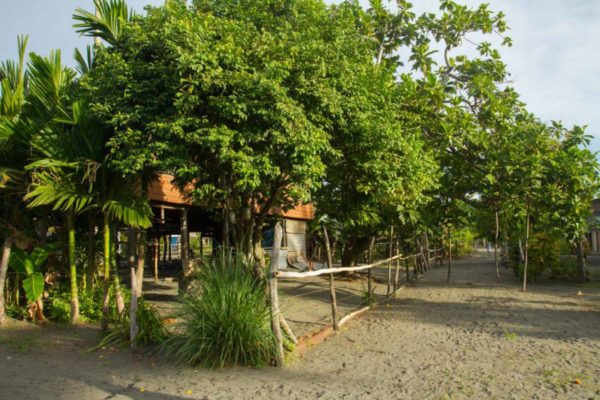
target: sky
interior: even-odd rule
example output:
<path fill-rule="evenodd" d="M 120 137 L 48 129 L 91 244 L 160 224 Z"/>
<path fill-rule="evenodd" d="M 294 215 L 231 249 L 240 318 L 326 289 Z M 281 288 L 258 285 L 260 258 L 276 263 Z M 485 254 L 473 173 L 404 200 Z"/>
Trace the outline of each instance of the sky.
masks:
<path fill-rule="evenodd" d="M 459 3 L 475 6 L 483 2 L 489 3 L 492 10 L 504 12 L 511 31 L 507 34 L 513 38 L 513 47 L 503 49 L 501 53 L 512 75 L 513 85 L 527 104 L 529 110 L 543 121 L 562 120 L 565 125 L 588 125 L 588 133 L 594 136 L 591 147 L 595 151 L 600 151 L 600 56 L 597 45 L 600 41 L 600 8 L 597 0 L 458 0 Z M 20 34 L 29 34 L 28 50 L 46 55 L 52 48 L 61 48 L 65 61 L 70 61 L 74 47 L 84 48 L 92 39 L 78 36 L 73 29 L 71 15 L 77 7 L 93 10 L 92 0 L 0 0 L 0 60 L 16 57 L 16 37 Z M 415 12 L 433 11 L 437 9 L 438 0 L 413 0 Z M 127 0 L 129 6 L 140 12 L 146 4 L 159 5 L 165 0 Z M 325 0 L 331 3 L 337 0 Z"/>

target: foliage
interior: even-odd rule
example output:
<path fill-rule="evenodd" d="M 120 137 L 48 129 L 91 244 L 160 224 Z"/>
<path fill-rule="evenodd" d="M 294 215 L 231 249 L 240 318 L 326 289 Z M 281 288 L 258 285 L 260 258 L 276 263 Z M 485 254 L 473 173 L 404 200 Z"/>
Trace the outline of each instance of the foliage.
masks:
<path fill-rule="evenodd" d="M 103 284 L 97 283 L 90 289 L 80 292 L 79 296 L 80 316 L 81 320 L 85 322 L 97 322 L 101 320 L 102 316 Z M 49 319 L 58 322 L 70 322 L 70 293 L 65 286 L 58 286 L 49 291 L 49 295 L 45 305 Z M 109 312 L 113 319 L 117 317 L 116 305 L 111 303 Z M 126 301 L 130 296 L 129 291 L 121 289 Z M 112 297 L 114 289 L 111 286 L 110 291 Z"/>
<path fill-rule="evenodd" d="M 460 257 L 466 256 L 473 253 L 474 245 L 476 238 L 475 234 L 468 226 L 463 228 L 452 232 L 453 248 L 453 256 Z"/>
<path fill-rule="evenodd" d="M 361 304 L 365 306 L 372 306 L 376 304 L 377 302 L 377 297 L 375 293 L 376 287 L 377 286 L 373 284 L 371 289 L 369 292 L 368 286 L 366 286 L 363 282 L 361 289 Z"/>
<path fill-rule="evenodd" d="M 238 365 L 260 366 L 269 364 L 275 357 L 276 351 L 275 342 L 270 325 L 270 311 L 266 303 L 264 282 L 256 280 L 251 274 L 251 268 L 241 258 L 228 254 L 220 254 L 210 261 L 206 261 L 196 273 L 198 288 L 181 299 L 181 306 L 176 315 L 179 321 L 174 336 L 164 343 L 163 352 L 166 356 L 184 364 L 195 365 L 199 364 L 215 367 Z"/>
<path fill-rule="evenodd" d="M 148 303 L 141 297 L 138 301 L 138 311 L 136 317 L 139 330 L 134 342 L 136 346 L 144 346 L 159 345 L 169 338 L 170 335 L 164 324 L 163 320 L 156 308 Z M 109 318 L 108 330 L 104 334 L 102 339 L 98 345 L 91 350 L 95 350 L 110 345 L 129 345 L 130 341 L 130 317 L 128 312 L 125 311 L 121 314 Z M 129 305 L 126 305 L 125 310 L 129 310 Z"/>
<path fill-rule="evenodd" d="M 55 251 L 54 245 L 45 245 L 47 246 L 36 247 L 29 253 L 19 248 L 12 248 L 11 257 L 9 261 L 9 265 L 15 272 L 23 277 L 22 284 L 28 302 L 31 303 L 40 299 L 44 291 L 45 281 L 42 268 L 51 253 Z"/>

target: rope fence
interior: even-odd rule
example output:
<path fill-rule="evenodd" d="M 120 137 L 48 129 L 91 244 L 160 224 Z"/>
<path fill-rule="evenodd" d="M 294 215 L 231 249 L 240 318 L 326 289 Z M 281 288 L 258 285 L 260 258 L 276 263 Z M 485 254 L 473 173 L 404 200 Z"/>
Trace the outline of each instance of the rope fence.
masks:
<path fill-rule="evenodd" d="M 278 289 L 278 280 L 301 280 L 325 275 L 329 275 L 329 283 L 331 307 L 331 316 L 332 324 L 323 331 L 333 332 L 339 330 L 339 327 L 355 316 L 361 314 L 371 307 L 367 306 L 352 312 L 338 320 L 336 295 L 334 275 L 338 274 L 368 271 L 368 287 L 371 292 L 372 269 L 387 265 L 387 283 L 386 298 L 392 298 L 401 287 L 399 277 L 402 263 L 406 274 L 406 283 L 410 283 L 410 274 L 409 263 L 412 259 L 414 277 L 423 275 L 432 268 L 432 262 L 437 261 L 440 265 L 445 257 L 444 248 L 430 249 L 419 245 L 417 253 L 403 255 L 398 252 L 399 246 L 396 246 L 396 254 L 392 256 L 392 247 L 390 239 L 390 257 L 382 260 L 352 267 L 333 267 L 326 228 L 323 229 L 327 251 L 327 267 L 321 269 L 300 272 L 294 271 L 280 271 L 278 264 L 282 234 L 282 226 L 278 223 L 275 227 L 269 278 L 269 291 L 272 319 L 272 326 L 278 349 L 277 362 L 278 367 L 284 367 L 284 350 L 282 328 L 290 339 L 296 344 L 303 339 L 297 338 L 291 330 L 280 310 Z"/>

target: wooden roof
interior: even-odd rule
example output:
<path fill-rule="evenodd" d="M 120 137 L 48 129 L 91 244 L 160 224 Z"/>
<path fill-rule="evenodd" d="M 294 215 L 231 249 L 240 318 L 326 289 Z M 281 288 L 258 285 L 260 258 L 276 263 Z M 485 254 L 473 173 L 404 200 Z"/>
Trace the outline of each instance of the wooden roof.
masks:
<path fill-rule="evenodd" d="M 174 176 L 167 174 L 160 174 L 157 179 L 151 182 L 148 187 L 148 196 L 150 201 L 161 203 L 174 206 L 193 206 L 188 192 L 191 190 L 191 185 L 186 186 L 182 192 L 177 185 L 173 184 Z M 272 210 L 270 213 L 280 215 L 286 218 L 304 220 L 310 220 L 314 219 L 314 206 L 311 204 L 299 205 L 287 211 L 283 211 L 278 208 Z"/>

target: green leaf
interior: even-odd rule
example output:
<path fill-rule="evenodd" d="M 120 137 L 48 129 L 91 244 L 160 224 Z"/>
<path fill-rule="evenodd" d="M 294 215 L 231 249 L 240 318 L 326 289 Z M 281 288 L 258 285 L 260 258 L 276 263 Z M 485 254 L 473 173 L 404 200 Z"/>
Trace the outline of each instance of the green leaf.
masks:
<path fill-rule="evenodd" d="M 28 274 L 26 266 L 26 262 L 28 259 L 28 254 L 23 250 L 19 248 L 12 248 L 11 254 L 9 262 L 9 266 L 13 268 L 17 273 L 24 275 Z"/>
<path fill-rule="evenodd" d="M 28 302 L 33 302 L 39 299 L 43 293 L 45 281 L 44 282 L 44 277 L 40 272 L 35 272 L 23 281 L 23 287 L 25 291 Z"/>

